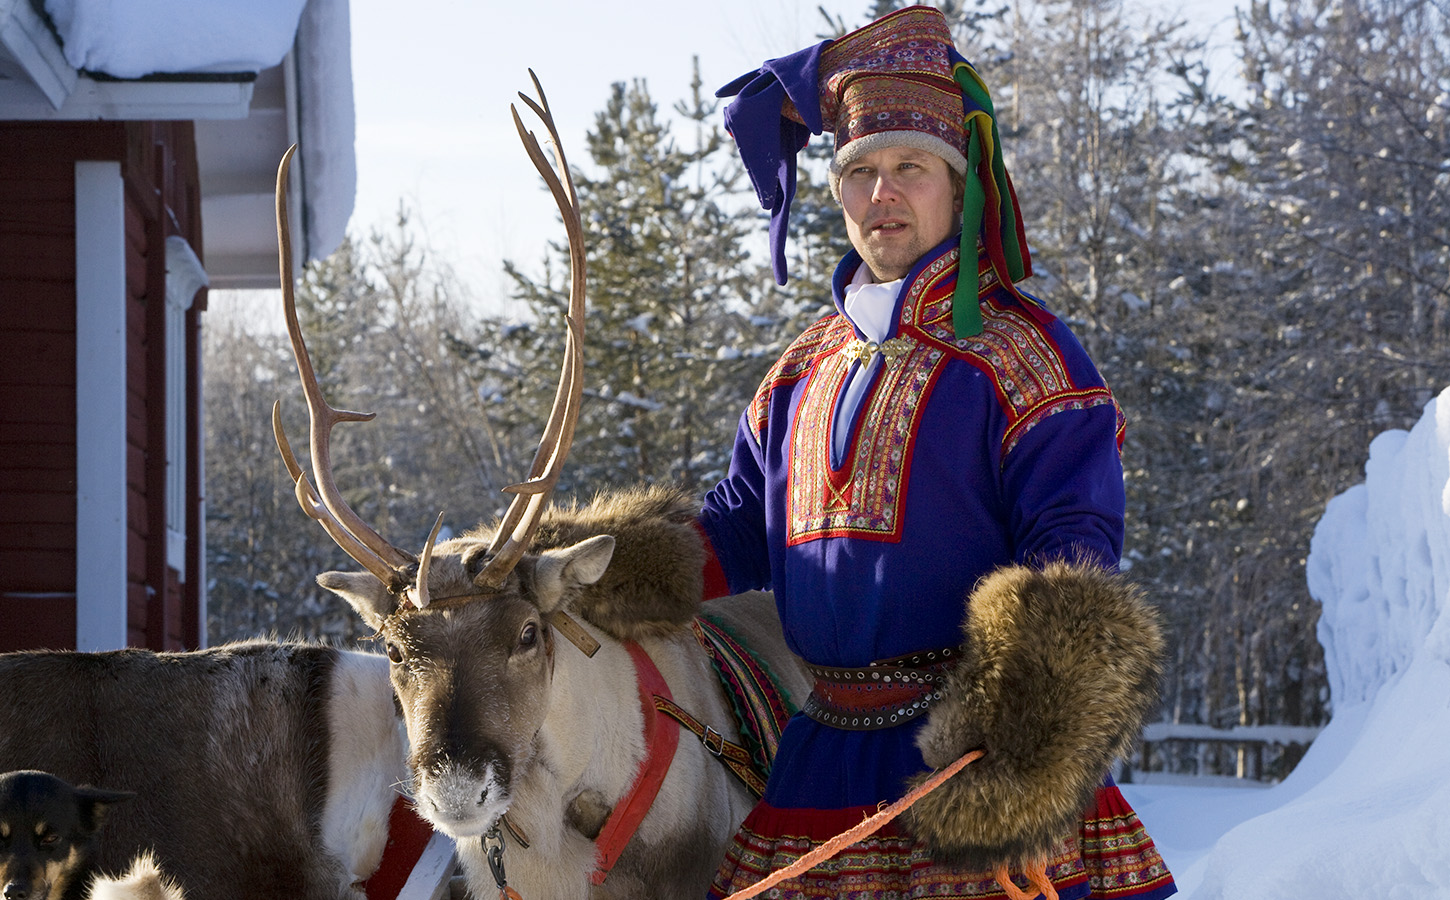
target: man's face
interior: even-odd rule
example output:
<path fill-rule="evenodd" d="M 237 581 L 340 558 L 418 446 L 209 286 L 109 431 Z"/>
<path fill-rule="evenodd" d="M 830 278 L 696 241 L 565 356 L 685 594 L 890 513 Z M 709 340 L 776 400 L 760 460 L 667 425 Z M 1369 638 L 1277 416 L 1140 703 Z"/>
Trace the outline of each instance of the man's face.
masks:
<path fill-rule="evenodd" d="M 840 190 L 848 236 L 879 283 L 903 278 L 922 255 L 954 233 L 961 216 L 961 194 L 953 189 L 950 167 L 941 157 L 912 147 L 888 147 L 865 154 L 841 173 Z"/>

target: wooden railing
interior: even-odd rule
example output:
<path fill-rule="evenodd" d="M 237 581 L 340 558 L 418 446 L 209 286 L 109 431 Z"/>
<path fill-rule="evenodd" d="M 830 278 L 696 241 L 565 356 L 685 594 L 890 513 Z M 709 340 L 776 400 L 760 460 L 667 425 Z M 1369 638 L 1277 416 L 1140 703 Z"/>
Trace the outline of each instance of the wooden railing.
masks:
<path fill-rule="evenodd" d="M 1281 780 L 1293 768 L 1322 730 L 1322 726 L 1244 725 L 1222 728 L 1193 723 L 1154 722 L 1145 726 L 1135 758 L 1128 761 L 1118 777 L 1125 781 L 1160 780 L 1154 776 L 1224 777 L 1248 781 L 1269 782 Z M 1194 745 L 1191 751 L 1183 745 Z"/>

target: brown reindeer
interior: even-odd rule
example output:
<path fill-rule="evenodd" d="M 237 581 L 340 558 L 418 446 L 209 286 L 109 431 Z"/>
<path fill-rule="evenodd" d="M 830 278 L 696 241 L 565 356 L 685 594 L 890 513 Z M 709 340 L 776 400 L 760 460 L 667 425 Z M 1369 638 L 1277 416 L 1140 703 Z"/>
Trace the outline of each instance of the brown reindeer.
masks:
<path fill-rule="evenodd" d="M 405 748 L 383 662 L 378 656 L 309 645 L 253 641 L 183 654 L 128 650 L 93 653 L 37 651 L 0 654 L 0 770 L 41 769 L 71 782 L 136 794 L 109 812 L 94 861 L 100 870 L 119 874 L 141 853 L 154 850 L 154 860 L 192 899 L 217 900 L 282 897 L 316 900 L 362 899 L 362 887 L 382 858 L 396 786 L 405 776 Z"/>
<path fill-rule="evenodd" d="M 671 898 L 702 896 L 732 833 L 751 806 L 752 796 L 700 741 L 682 740 L 644 817 L 605 877 L 617 841 L 595 842 L 601 834 L 612 835 L 649 751 L 644 738 L 650 713 L 640 701 L 641 648 L 678 704 L 730 742 L 740 741 L 729 702 L 691 630 L 702 592 L 703 545 L 693 525 L 697 505 L 676 491 L 649 489 L 597 500 L 584 508 L 545 510 L 572 437 L 582 395 L 584 256 L 578 204 L 542 92 L 540 105 L 524 98 L 550 129 L 560 180 L 515 114 L 520 135 L 558 203 L 568 231 L 572 272 L 565 359 L 554 406 L 528 481 L 505 489 L 515 497 L 501 522 L 413 555 L 389 545 L 344 503 L 330 472 L 329 439 L 333 425 L 372 417 L 334 409 L 323 400 L 291 305 L 284 214 L 279 215 L 288 326 L 312 417 L 311 452 L 315 489 L 294 458 L 278 423 L 277 440 L 304 509 L 367 571 L 323 574 L 318 582 L 345 598 L 382 639 L 410 742 L 408 765 L 417 809 L 437 828 L 457 839 L 468 885 L 474 897 L 497 896 L 500 879 L 488 863 L 504 816 L 515 838 L 504 857 L 509 884 L 526 900 L 567 900 L 588 897 Z M 797 699 L 809 689 L 802 668 L 787 649 L 769 595 L 736 597 L 713 610 L 731 630 L 748 639 Z M 578 646 L 557 647 L 556 631 Z"/>

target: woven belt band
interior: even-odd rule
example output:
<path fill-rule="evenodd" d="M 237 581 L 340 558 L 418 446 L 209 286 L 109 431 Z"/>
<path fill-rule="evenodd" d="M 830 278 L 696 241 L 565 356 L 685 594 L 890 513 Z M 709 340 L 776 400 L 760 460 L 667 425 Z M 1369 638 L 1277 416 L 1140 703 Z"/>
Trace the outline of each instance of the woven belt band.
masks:
<path fill-rule="evenodd" d="M 945 648 L 872 664 L 866 668 L 807 667 L 816 682 L 802 710 L 806 716 L 820 723 L 843 730 L 872 730 L 897 726 L 918 717 L 941 697 L 940 686 L 942 678 L 955 663 L 956 648 Z"/>

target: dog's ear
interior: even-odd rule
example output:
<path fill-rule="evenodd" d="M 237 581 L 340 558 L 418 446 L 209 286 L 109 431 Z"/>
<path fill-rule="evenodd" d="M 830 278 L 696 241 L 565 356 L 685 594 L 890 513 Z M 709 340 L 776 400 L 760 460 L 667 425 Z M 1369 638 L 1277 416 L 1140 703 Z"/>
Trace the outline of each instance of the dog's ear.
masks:
<path fill-rule="evenodd" d="M 124 791 L 113 791 L 82 786 L 75 791 L 82 829 L 88 834 L 93 834 L 101 828 L 111 806 L 134 797 L 135 793 Z"/>

